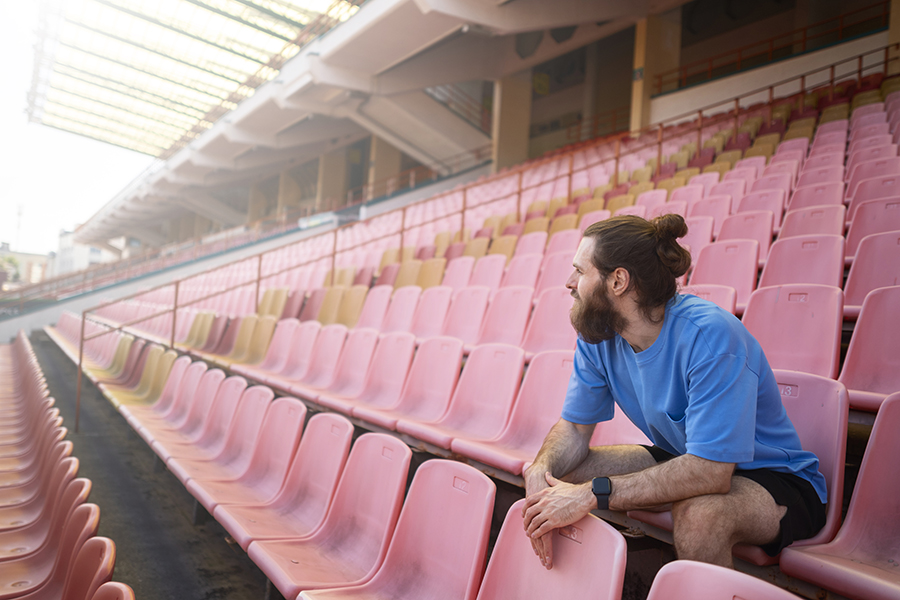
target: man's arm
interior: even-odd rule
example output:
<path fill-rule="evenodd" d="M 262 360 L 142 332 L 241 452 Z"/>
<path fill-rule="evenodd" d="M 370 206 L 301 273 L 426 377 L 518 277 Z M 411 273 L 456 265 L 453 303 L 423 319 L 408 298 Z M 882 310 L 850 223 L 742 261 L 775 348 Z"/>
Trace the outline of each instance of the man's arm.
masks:
<path fill-rule="evenodd" d="M 735 464 L 711 461 L 692 455 L 683 455 L 635 473 L 610 477 L 612 492 L 609 500 L 610 510 L 628 510 L 653 507 L 702 495 L 728 493 Z M 579 520 L 597 507 L 596 499 L 592 492 L 591 481 L 579 484 L 568 484 L 548 475 L 548 487 L 527 496 L 524 513 L 526 531 L 534 540 L 555 529 L 566 526 Z"/>

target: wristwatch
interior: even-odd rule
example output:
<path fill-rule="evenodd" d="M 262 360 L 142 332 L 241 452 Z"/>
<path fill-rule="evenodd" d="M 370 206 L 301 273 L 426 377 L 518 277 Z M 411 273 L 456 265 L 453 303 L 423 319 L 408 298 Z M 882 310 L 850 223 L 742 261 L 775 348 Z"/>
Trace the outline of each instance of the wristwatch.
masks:
<path fill-rule="evenodd" d="M 611 493 L 611 483 L 609 477 L 597 477 L 592 479 L 592 491 L 596 498 L 598 510 L 609 510 L 609 497 Z"/>

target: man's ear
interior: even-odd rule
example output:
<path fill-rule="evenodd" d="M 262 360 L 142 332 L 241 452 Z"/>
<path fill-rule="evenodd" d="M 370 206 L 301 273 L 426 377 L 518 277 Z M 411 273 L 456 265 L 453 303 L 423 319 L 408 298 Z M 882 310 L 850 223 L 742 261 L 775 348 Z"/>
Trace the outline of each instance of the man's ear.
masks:
<path fill-rule="evenodd" d="M 622 296 L 627 292 L 630 286 L 630 274 L 626 269 L 619 267 L 614 270 L 609 278 L 611 286 L 611 292 L 617 296 Z"/>

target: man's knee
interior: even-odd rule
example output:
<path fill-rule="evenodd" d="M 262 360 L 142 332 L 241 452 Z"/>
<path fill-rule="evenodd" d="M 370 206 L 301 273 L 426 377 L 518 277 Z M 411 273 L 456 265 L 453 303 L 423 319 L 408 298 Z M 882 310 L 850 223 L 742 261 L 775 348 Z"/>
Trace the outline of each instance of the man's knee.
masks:
<path fill-rule="evenodd" d="M 722 496 L 711 495 L 695 497 L 674 503 L 672 507 L 673 525 L 673 535 L 678 558 L 721 563 L 724 555 L 730 557 L 731 548 L 734 544 L 733 516 L 729 512 L 726 502 L 722 502 Z"/>

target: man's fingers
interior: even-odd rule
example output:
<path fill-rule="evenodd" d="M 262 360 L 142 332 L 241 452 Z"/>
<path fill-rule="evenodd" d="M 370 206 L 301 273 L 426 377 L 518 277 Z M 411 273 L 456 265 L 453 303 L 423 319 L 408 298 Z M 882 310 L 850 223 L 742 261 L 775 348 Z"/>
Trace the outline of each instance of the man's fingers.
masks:
<path fill-rule="evenodd" d="M 550 520 L 546 520 L 530 534 L 533 538 L 537 538 L 542 537 L 552 532 L 557 527 L 550 525 Z"/>
<path fill-rule="evenodd" d="M 540 539 L 543 543 L 544 556 L 541 561 L 548 570 L 552 568 L 553 556 L 552 531 L 550 534 L 542 536 Z"/>

